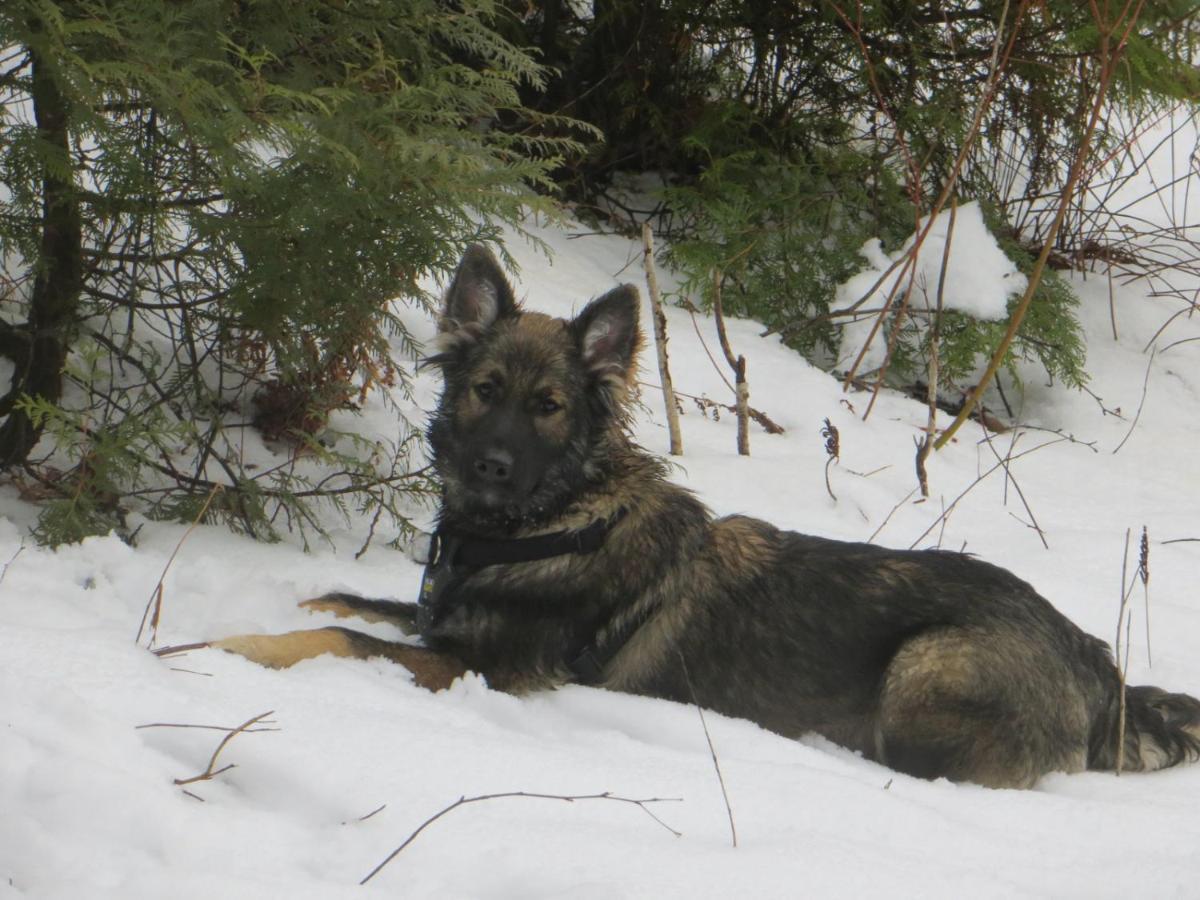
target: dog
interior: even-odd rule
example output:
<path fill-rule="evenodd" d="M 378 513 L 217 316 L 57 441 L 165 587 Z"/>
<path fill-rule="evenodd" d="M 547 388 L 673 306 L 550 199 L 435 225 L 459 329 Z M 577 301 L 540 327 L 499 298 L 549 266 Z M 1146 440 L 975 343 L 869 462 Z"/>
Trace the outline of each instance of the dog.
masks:
<path fill-rule="evenodd" d="M 426 434 L 444 496 L 419 603 L 397 603 L 333 594 L 304 603 L 307 609 L 388 621 L 420 637 L 420 644 L 388 641 L 339 627 L 272 635 L 242 635 L 213 643 L 265 665 L 281 667 L 321 653 L 391 659 L 411 669 L 417 683 L 437 690 L 468 670 L 481 673 L 491 687 L 516 694 L 574 682 L 702 706 L 792 737 L 815 732 L 902 773 L 998 787 L 1028 787 L 1049 771 L 1155 770 L 1200 758 L 1200 700 L 1150 687 L 1127 687 L 1120 737 L 1121 679 L 1107 644 L 1079 629 L 1025 582 L 1001 568 L 962 554 L 937 550 L 903 551 L 788 532 L 744 515 L 717 519 L 690 491 L 667 481 L 665 464 L 630 439 L 630 406 L 641 339 L 637 288 L 622 285 L 594 300 L 569 321 L 522 309 L 494 256 L 477 245 L 467 250 L 447 291 L 435 357 L 445 385 Z"/>

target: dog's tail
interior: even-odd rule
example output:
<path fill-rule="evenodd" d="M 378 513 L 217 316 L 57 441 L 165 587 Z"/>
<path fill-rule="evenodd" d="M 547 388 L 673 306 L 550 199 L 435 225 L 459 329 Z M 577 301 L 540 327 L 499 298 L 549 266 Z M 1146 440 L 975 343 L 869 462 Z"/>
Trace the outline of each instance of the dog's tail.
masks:
<path fill-rule="evenodd" d="M 1153 771 L 1200 759 L 1200 700 L 1187 694 L 1173 693 L 1152 686 L 1130 686 L 1125 689 L 1126 696 L 1123 747 L 1119 766 L 1122 771 Z M 1119 687 L 1115 687 L 1104 714 L 1096 720 L 1090 744 L 1088 769 L 1114 770 L 1118 768 L 1118 753 L 1120 724 Z"/>

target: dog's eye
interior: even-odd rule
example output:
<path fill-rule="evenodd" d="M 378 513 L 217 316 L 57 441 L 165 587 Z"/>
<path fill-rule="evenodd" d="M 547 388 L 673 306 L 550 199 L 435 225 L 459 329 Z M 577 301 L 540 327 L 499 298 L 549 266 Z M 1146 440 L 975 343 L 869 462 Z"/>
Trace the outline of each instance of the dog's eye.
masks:
<path fill-rule="evenodd" d="M 494 398 L 496 391 L 495 385 L 490 382 L 480 382 L 474 386 L 474 392 L 480 400 L 487 402 Z"/>
<path fill-rule="evenodd" d="M 551 398 L 547 397 L 540 400 L 538 404 L 538 410 L 541 415 L 550 415 L 558 411 L 562 408 L 561 404 Z"/>

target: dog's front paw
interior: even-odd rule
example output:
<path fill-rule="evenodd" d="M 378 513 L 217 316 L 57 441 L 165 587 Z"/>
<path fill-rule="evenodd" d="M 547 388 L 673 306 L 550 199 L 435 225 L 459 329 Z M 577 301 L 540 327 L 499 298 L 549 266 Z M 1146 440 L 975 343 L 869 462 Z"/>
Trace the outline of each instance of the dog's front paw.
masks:
<path fill-rule="evenodd" d="M 416 634 L 417 605 L 413 603 L 391 600 L 365 598 L 342 592 L 331 592 L 321 596 L 300 602 L 299 607 L 313 613 L 328 612 L 339 618 L 355 617 L 369 623 L 385 623 L 395 626 L 406 635 Z"/>
<path fill-rule="evenodd" d="M 278 669 L 287 668 L 302 660 L 328 653 L 338 656 L 356 656 L 352 643 L 341 629 L 326 628 L 314 630 L 296 631 L 277 635 L 259 634 L 239 635 L 211 642 L 209 646 L 237 654 L 260 665 Z"/>

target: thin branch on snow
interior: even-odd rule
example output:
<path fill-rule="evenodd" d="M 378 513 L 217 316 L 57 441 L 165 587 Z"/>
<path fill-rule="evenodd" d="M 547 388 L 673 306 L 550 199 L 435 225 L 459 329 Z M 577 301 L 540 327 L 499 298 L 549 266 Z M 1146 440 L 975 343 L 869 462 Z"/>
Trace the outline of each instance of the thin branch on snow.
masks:
<path fill-rule="evenodd" d="M 736 849 L 738 845 L 736 827 L 728 794 L 717 754 L 706 721 L 703 709 L 697 699 L 692 681 L 682 652 L 677 651 L 682 671 L 690 693 L 693 704 L 697 710 L 724 801 L 727 813 L 731 835 L 732 847 Z"/>
<path fill-rule="evenodd" d="M 169 570 L 182 546 L 203 518 L 214 497 L 221 489 L 221 485 L 214 484 L 194 520 L 182 536 L 170 556 L 148 601 L 134 643 L 139 643 L 149 618 L 150 634 L 148 647 L 152 648 L 156 640 L 161 613 L 164 590 L 164 581 Z"/>
<path fill-rule="evenodd" d="M 215 749 L 204 772 L 190 778 L 173 780 L 176 785 L 181 786 L 204 780 L 210 780 L 216 776 L 235 767 L 235 764 L 229 764 L 219 769 L 214 768 L 220 754 L 227 744 L 235 737 L 240 734 L 255 730 L 280 730 L 278 729 L 252 729 L 251 726 L 261 723 L 275 711 L 271 710 L 255 716 L 228 732 Z"/>
<path fill-rule="evenodd" d="M 428 827 L 441 818 L 458 808 L 470 804 L 491 800 L 515 798 L 555 800 L 566 802 L 593 800 L 607 800 L 635 805 L 676 837 L 681 837 L 682 833 L 673 829 L 648 808 L 649 804 L 669 802 L 682 802 L 682 798 L 653 798 L 637 799 L 618 796 L 608 792 L 584 795 L 561 795 L 516 791 L 460 798 L 422 822 L 403 842 L 359 882 L 360 885 L 368 882 L 405 849 Z"/>

